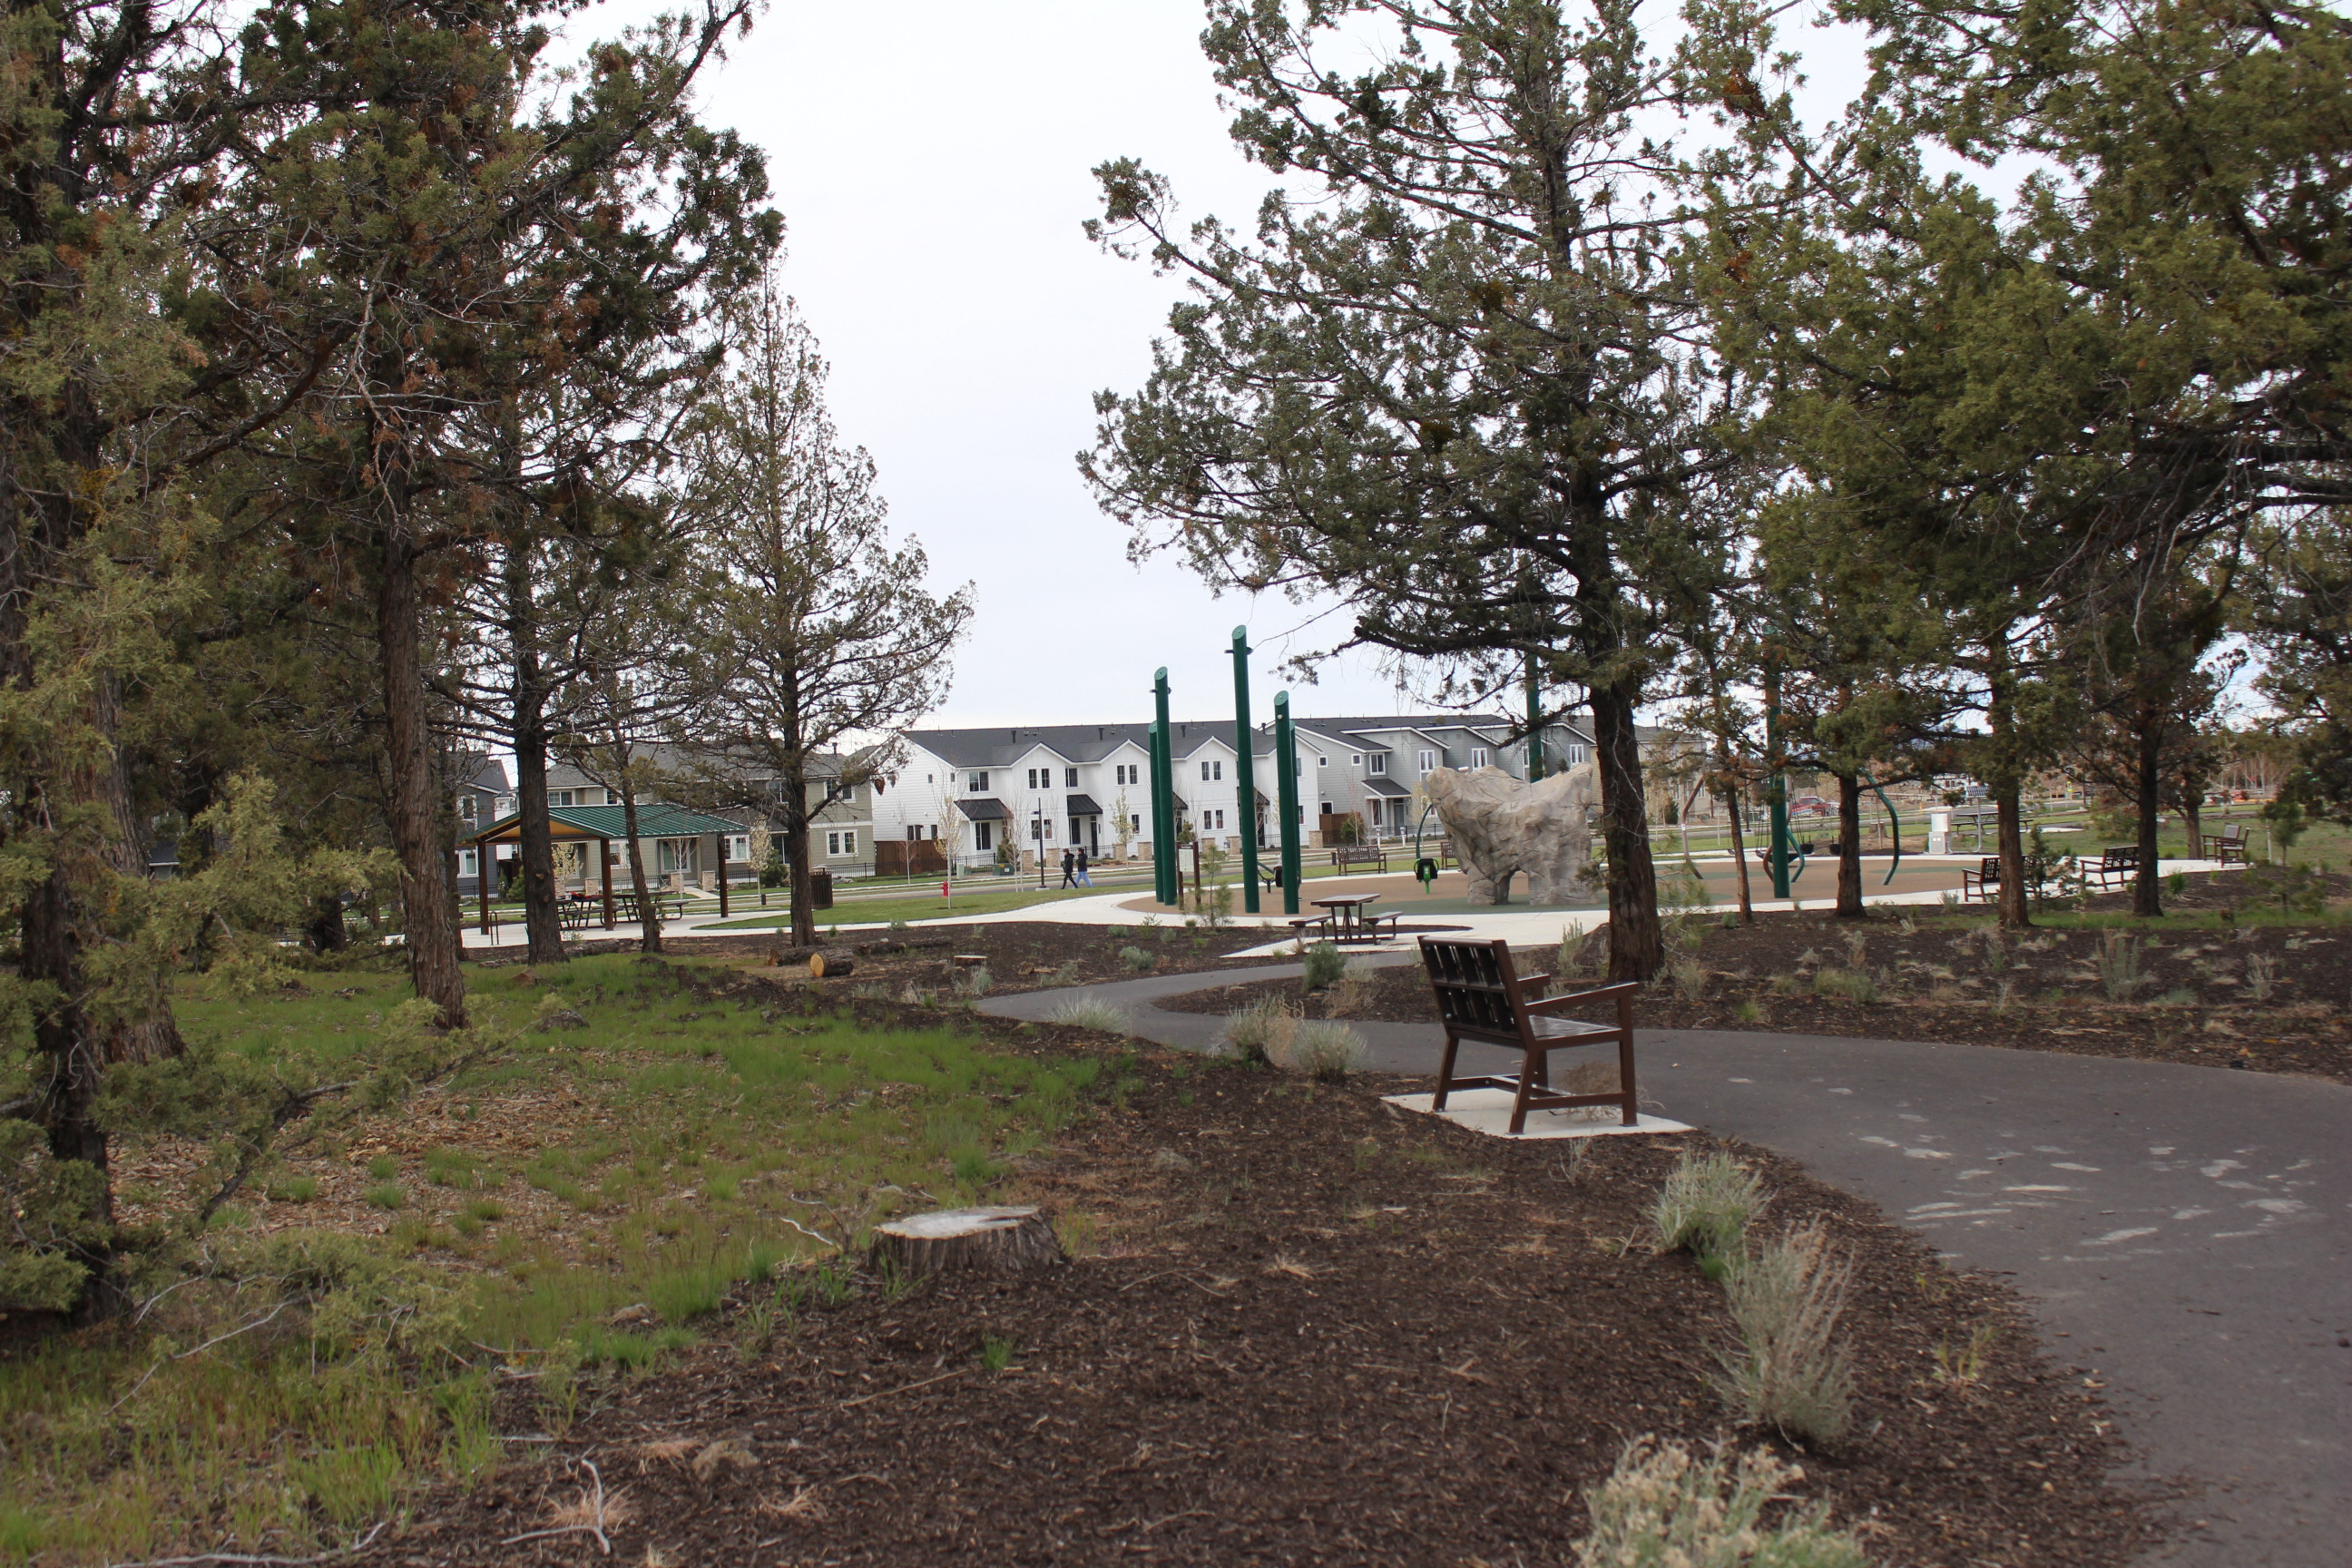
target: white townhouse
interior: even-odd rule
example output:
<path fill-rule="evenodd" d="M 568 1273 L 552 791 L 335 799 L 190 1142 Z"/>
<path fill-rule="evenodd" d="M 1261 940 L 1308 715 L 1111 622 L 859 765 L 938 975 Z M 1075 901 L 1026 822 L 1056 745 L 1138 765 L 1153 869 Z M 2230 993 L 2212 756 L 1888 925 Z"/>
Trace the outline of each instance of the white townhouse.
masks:
<path fill-rule="evenodd" d="M 905 758 L 873 799 L 872 832 L 880 838 L 939 844 L 941 856 L 965 866 L 992 862 L 1007 843 L 1026 858 L 1083 847 L 1091 858 L 1149 854 L 1152 824 L 1147 724 L 1125 724 L 907 731 Z M 1413 831 L 1415 790 L 1421 777 L 1441 766 L 1468 769 L 1492 765 L 1526 777 L 1526 744 L 1511 741 L 1510 721 L 1492 715 L 1301 719 L 1294 721 L 1303 842 L 1312 847 L 1336 841 L 1352 821 L 1365 837 L 1393 839 Z M 1233 723 L 1211 721 L 1171 723 L 1175 812 L 1200 839 L 1236 851 L 1253 823 L 1261 845 L 1276 841 L 1272 726 L 1261 726 L 1251 738 L 1256 797 L 1246 808 L 1240 799 Z M 1547 771 L 1590 760 L 1592 742 L 1580 730 L 1555 724 L 1543 738 Z"/>

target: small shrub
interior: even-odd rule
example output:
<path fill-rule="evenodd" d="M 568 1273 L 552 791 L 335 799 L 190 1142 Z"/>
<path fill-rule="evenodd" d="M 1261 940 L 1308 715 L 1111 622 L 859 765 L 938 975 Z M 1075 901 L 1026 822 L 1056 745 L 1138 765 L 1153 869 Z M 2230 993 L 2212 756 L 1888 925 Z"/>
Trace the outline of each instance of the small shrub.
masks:
<path fill-rule="evenodd" d="M 1095 1248 L 1096 1220 L 1091 1214 L 1077 1209 L 1064 1209 L 1055 1215 L 1053 1223 L 1056 1237 L 1066 1255 L 1074 1258 L 1090 1256 Z"/>
<path fill-rule="evenodd" d="M 1009 1338 L 989 1334 L 982 1339 L 978 1359 L 983 1371 L 992 1373 L 1003 1372 L 1012 1365 L 1016 1349 L 1015 1342 Z"/>
<path fill-rule="evenodd" d="M 1343 1024 L 1327 1021 L 1296 1021 L 1281 1054 L 1274 1058 L 1277 1065 L 1323 1082 L 1343 1082 L 1351 1071 L 1362 1066 L 1366 1046 L 1356 1032 Z"/>
<path fill-rule="evenodd" d="M 1079 979 L 1080 967 L 1077 962 L 1074 960 L 1066 962 L 1057 967 L 1048 978 L 1048 985 L 1052 987 L 1065 987 L 1076 984 Z"/>
<path fill-rule="evenodd" d="M 1346 960 L 1336 945 L 1327 941 L 1315 943 L 1307 950 L 1303 962 L 1302 987 L 1309 992 L 1321 990 L 1336 983 L 1345 973 Z"/>
<path fill-rule="evenodd" d="M 1742 1249 L 1747 1226 L 1765 1203 L 1759 1177 L 1727 1154 L 1720 1152 L 1704 1154 L 1685 1153 L 1668 1175 L 1651 1210 L 1657 1253 L 1687 1248 L 1703 1260 L 1733 1258 Z"/>
<path fill-rule="evenodd" d="M 1328 1016 L 1334 1017 L 1356 1016 L 1365 1011 L 1370 1004 L 1375 973 L 1370 966 L 1359 961 L 1349 960 L 1339 980 L 1332 989 L 1327 1002 Z"/>
<path fill-rule="evenodd" d="M 268 1186 L 266 1196 L 272 1202 L 299 1203 L 310 1202 L 317 1197 L 319 1184 L 315 1178 L 304 1176 L 287 1178 Z"/>
<path fill-rule="evenodd" d="M 1605 1484 L 1586 1493 L 1591 1530 L 1574 1547 L 1580 1568 L 1743 1568 L 1755 1563 L 1775 1568 L 1868 1568 L 1867 1559 L 1853 1538 L 1830 1529 L 1825 1503 L 1796 1507 L 1768 1529 L 1761 1516 L 1803 1473 L 1763 1450 L 1749 1450 L 1734 1461 L 1720 1453 L 1702 1462 L 1680 1444 L 1644 1437 L 1627 1445 Z"/>
<path fill-rule="evenodd" d="M 1748 1420 L 1769 1425 L 1792 1437 L 1828 1441 L 1841 1436 L 1850 1426 L 1853 1396 L 1851 1361 L 1833 1338 L 1851 1288 L 1853 1265 L 1832 1252 L 1819 1221 L 1774 1242 L 1731 1271 L 1726 1293 L 1740 1342 L 1717 1353 L 1723 1375 L 1714 1383 L 1719 1394 Z"/>
<path fill-rule="evenodd" d="M 2112 1003 L 2128 1003 L 2153 980 L 2143 969 L 2144 942 L 2117 929 L 2105 932 L 2101 948 L 2094 960 L 2105 995 Z"/>
<path fill-rule="evenodd" d="M 1286 1051 L 1289 1037 L 1298 1022 L 1295 1010 L 1277 997 L 1265 996 L 1228 1016 L 1223 1037 L 1234 1056 L 1247 1064 L 1261 1065 L 1272 1063 L 1277 1047 Z"/>
<path fill-rule="evenodd" d="M 1987 1352 L 2000 1335 L 2000 1326 L 1990 1323 L 1980 1323 L 1973 1328 L 1965 1345 L 1956 1349 L 1941 1342 L 1932 1348 L 1931 1355 L 1937 1365 L 1936 1380 L 1948 1386 L 1958 1388 L 1971 1387 L 1981 1381 Z"/>
<path fill-rule="evenodd" d="M 2275 988 L 2279 966 L 2277 959 L 2263 953 L 2250 953 L 2246 958 L 2244 981 L 2245 994 L 2250 999 L 2258 1003 L 2269 1001 Z"/>
<path fill-rule="evenodd" d="M 1704 1002 L 1709 984 L 1708 972 L 1693 952 L 1675 952 L 1667 961 L 1667 973 L 1675 993 L 1683 1001 L 1695 1005 Z"/>
<path fill-rule="evenodd" d="M 369 1161 L 367 1169 L 371 1177 L 379 1182 L 387 1181 L 395 1176 L 398 1169 L 396 1161 L 389 1155 L 377 1155 Z"/>
<path fill-rule="evenodd" d="M 985 994 L 992 984 L 992 976 L 984 963 L 958 971 L 952 981 L 952 992 L 960 997 L 973 998 Z"/>
<path fill-rule="evenodd" d="M 1860 1004 L 1873 1004 L 1880 1000 L 1880 991 L 1876 981 L 1864 971 L 1840 968 L 1823 968 L 1813 976 L 1811 986 L 1815 995 L 1841 998 Z"/>
<path fill-rule="evenodd" d="M 1157 955 L 1140 947 L 1131 945 L 1122 949 L 1119 955 L 1122 964 L 1129 971 L 1140 973 L 1150 970 L 1157 965 Z"/>
<path fill-rule="evenodd" d="M 363 1194 L 365 1201 L 372 1205 L 385 1210 L 396 1210 L 404 1205 L 404 1191 L 395 1183 L 385 1183 L 368 1188 Z"/>
<path fill-rule="evenodd" d="M 1094 997 L 1070 998 L 1056 1005 L 1049 1016 L 1049 1022 L 1126 1037 L 1131 1028 L 1132 1019 L 1128 1012 L 1108 1002 Z"/>
<path fill-rule="evenodd" d="M 1762 1022 L 1766 1016 L 1765 1009 L 1757 1002 L 1752 999 L 1743 999 L 1734 1010 L 1734 1017 L 1740 1023 L 1752 1025 Z"/>

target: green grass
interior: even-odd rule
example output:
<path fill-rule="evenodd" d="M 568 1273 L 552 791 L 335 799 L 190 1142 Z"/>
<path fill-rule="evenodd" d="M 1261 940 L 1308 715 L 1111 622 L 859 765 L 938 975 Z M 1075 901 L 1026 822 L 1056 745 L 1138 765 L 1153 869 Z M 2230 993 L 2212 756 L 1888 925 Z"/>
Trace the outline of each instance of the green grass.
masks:
<path fill-rule="evenodd" d="M 302 1555 L 363 1530 L 425 1482 L 478 1475 L 499 1458 L 478 1345 L 537 1371 L 550 1431 L 588 1405 L 577 1379 L 625 1377 L 690 1341 L 729 1295 L 830 1253 L 799 1226 L 850 1245 L 898 1207 L 986 1198 L 1011 1157 L 1055 1135 L 1101 1089 L 1098 1062 L 999 1056 L 955 1030 L 874 1030 L 841 1019 L 763 1019 L 759 1009 L 683 993 L 672 970 L 602 954 L 541 970 L 538 985 L 517 986 L 513 968 L 469 972 L 478 1021 L 518 1028 L 551 990 L 589 1022 L 557 1037 L 530 1033 L 447 1086 L 449 1103 L 486 1112 L 510 1090 L 561 1087 L 588 1104 L 522 1156 L 457 1136 L 425 1152 L 403 1185 L 389 1154 L 368 1163 L 369 1199 L 398 1214 L 381 1237 L 259 1231 L 234 1214 L 208 1232 L 207 1246 L 247 1267 L 166 1297 L 135 1334 L 47 1342 L 0 1365 L 0 1560 L 123 1561 L 193 1551 Z M 181 1028 L 296 1079 L 332 1076 L 407 995 L 401 976 L 368 972 L 305 975 L 308 991 L 237 997 L 190 989 L 177 1000 Z M 512 1175 L 583 1213 L 572 1226 L 517 1222 L 493 1191 Z M 278 1279 L 331 1279 L 324 1310 L 280 1307 Z M 849 1270 L 824 1268 L 789 1277 L 823 1301 L 847 1294 Z M 277 1203 L 315 1198 L 318 1179 L 280 1170 L 267 1184 Z M 404 1115 L 399 1104 L 333 1137 L 364 1145 Z M 288 1268 L 272 1251 L 317 1246 L 334 1265 Z M 260 1326 L 183 1360 L 157 1359 L 257 1321 Z M 643 1321 L 605 1321 L 641 1302 Z"/>

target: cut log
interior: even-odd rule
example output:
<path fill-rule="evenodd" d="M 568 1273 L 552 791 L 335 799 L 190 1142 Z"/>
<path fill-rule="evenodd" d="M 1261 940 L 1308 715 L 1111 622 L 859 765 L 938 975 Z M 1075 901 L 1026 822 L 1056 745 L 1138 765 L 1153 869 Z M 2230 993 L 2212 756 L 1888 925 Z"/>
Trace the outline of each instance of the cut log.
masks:
<path fill-rule="evenodd" d="M 801 965 L 824 949 L 819 945 L 807 944 L 791 945 L 780 942 L 772 952 L 772 963 L 778 967 Z"/>
<path fill-rule="evenodd" d="M 987 963 L 987 954 L 955 953 L 950 955 L 952 963 L 965 968 L 983 966 Z"/>
<path fill-rule="evenodd" d="M 808 959 L 808 967 L 813 977 L 821 978 L 848 976 L 856 969 L 856 959 L 848 950 L 835 949 L 817 952 Z"/>
<path fill-rule="evenodd" d="M 1013 1273 L 1065 1262 L 1066 1257 L 1045 1212 L 1033 1205 L 933 1211 L 877 1225 L 872 1233 L 871 1263 L 878 1269 L 887 1265 L 906 1278 L 921 1278 L 948 1270 L 998 1274 Z"/>

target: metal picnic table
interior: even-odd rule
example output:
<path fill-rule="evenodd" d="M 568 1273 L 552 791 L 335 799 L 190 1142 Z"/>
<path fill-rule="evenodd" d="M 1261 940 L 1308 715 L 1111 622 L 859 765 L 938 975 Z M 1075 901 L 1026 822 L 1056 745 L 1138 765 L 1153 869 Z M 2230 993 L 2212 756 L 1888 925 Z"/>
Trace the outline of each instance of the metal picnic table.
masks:
<path fill-rule="evenodd" d="M 1393 935 L 1399 913 L 1370 914 L 1367 907 L 1379 901 L 1378 894 L 1349 894 L 1312 900 L 1314 907 L 1330 911 L 1321 922 L 1333 941 L 1340 945 L 1377 943 Z M 1384 921 L 1391 929 L 1384 933 L 1380 927 Z"/>

